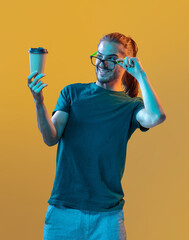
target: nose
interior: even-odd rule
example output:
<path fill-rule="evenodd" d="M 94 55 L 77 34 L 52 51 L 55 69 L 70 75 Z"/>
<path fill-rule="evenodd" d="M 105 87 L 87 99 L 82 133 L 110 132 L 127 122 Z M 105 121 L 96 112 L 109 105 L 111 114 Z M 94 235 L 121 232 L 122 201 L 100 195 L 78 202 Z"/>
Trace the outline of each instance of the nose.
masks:
<path fill-rule="evenodd" d="M 103 68 L 101 67 L 104 67 L 104 62 L 100 61 L 99 66 L 99 67 Z"/>
<path fill-rule="evenodd" d="M 99 67 L 104 69 L 108 67 L 107 66 L 104 62 L 105 61 L 100 61 L 99 66 L 98 64 Z"/>

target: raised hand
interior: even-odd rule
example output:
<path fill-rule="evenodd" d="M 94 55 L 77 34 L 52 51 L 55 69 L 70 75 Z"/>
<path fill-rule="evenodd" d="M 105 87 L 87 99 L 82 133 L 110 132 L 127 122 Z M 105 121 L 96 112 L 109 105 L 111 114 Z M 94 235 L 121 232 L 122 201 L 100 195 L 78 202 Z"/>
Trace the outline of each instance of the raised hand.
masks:
<path fill-rule="evenodd" d="M 48 84 L 46 84 L 41 81 L 39 81 L 42 77 L 46 76 L 46 75 L 42 73 L 40 74 L 39 75 L 37 71 L 33 72 L 28 76 L 28 87 L 29 87 L 34 98 L 34 101 L 38 103 L 42 103 L 44 99 L 43 95 L 42 90 L 44 87 L 48 86 Z M 32 78 L 34 77 L 34 79 L 32 82 Z"/>

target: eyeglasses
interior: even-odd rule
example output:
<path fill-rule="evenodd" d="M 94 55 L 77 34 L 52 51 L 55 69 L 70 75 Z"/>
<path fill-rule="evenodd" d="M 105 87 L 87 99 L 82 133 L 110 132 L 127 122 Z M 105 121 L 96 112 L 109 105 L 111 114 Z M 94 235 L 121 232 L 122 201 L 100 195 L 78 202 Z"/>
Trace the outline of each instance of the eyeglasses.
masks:
<path fill-rule="evenodd" d="M 104 68 L 108 70 L 112 70 L 114 69 L 116 64 L 120 62 L 120 61 L 113 60 L 109 60 L 108 58 L 108 60 L 104 60 L 96 56 L 94 56 L 98 53 L 96 52 L 90 56 L 91 62 L 93 65 L 98 67 L 98 65 L 102 62 L 103 62 Z"/>

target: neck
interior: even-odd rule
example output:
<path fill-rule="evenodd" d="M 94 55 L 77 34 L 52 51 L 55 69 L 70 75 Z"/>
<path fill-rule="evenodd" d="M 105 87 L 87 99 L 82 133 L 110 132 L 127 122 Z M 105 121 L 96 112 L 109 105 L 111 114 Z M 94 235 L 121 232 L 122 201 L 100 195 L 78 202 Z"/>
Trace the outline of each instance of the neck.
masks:
<path fill-rule="evenodd" d="M 113 83 L 113 82 L 104 83 L 100 82 L 97 80 L 96 82 L 96 86 L 97 85 L 106 89 L 113 91 L 123 91 L 122 85 Z"/>

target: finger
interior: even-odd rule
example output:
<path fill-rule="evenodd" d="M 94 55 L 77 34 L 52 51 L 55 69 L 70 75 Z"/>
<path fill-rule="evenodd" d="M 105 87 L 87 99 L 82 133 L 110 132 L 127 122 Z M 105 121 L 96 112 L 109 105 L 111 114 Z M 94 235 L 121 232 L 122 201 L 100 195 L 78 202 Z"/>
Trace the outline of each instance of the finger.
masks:
<path fill-rule="evenodd" d="M 126 57 L 126 63 L 127 67 L 130 67 L 129 60 L 131 59 L 128 57 Z"/>
<path fill-rule="evenodd" d="M 128 66 L 130 67 L 134 67 L 134 59 L 133 61 L 131 57 L 128 57 Z"/>
<path fill-rule="evenodd" d="M 131 67 L 133 66 L 133 61 L 130 57 L 128 60 L 129 65 L 128 63 L 129 67 Z"/>
<path fill-rule="evenodd" d="M 35 92 L 38 93 L 45 87 L 49 85 L 46 84 L 41 85 L 37 90 L 36 88 Z"/>
<path fill-rule="evenodd" d="M 42 73 L 38 75 L 37 75 L 36 79 L 35 77 L 32 83 L 30 84 L 29 85 L 30 89 L 31 88 L 35 85 L 38 80 L 47 75 L 44 74 Z"/>
<path fill-rule="evenodd" d="M 134 60 L 130 59 L 130 63 L 131 67 L 135 67 L 135 65 Z"/>
<path fill-rule="evenodd" d="M 116 60 L 117 64 L 124 68 L 125 70 L 125 67 L 128 72 L 128 68 L 126 62 L 126 58 L 123 59 L 119 58 L 117 59 Z"/>
<path fill-rule="evenodd" d="M 42 84 L 39 88 L 34 91 L 37 93 L 38 93 L 45 87 L 49 85 L 45 84 Z"/>
<path fill-rule="evenodd" d="M 117 59 L 116 60 L 117 63 L 124 62 L 124 59 L 119 58 Z"/>
<path fill-rule="evenodd" d="M 123 63 L 119 62 L 117 64 L 124 68 L 124 67 Z"/>
<path fill-rule="evenodd" d="M 36 71 L 34 72 L 32 72 L 28 77 L 28 83 L 30 83 L 32 78 L 38 74 L 38 72 Z"/>
<path fill-rule="evenodd" d="M 32 87 L 32 90 L 36 90 L 42 83 L 42 81 L 39 81 L 36 85 Z"/>
<path fill-rule="evenodd" d="M 125 57 L 123 64 L 124 70 L 126 68 L 127 71 L 127 57 Z"/>

